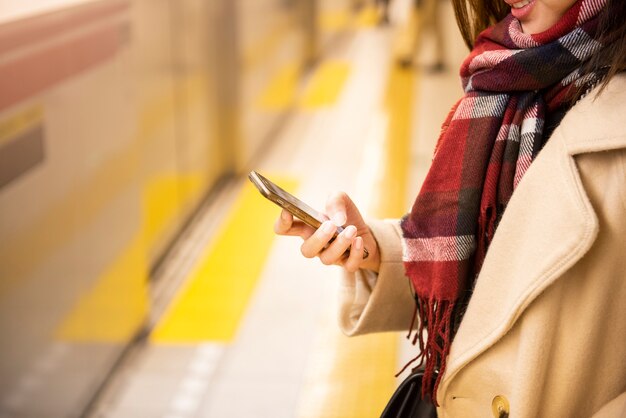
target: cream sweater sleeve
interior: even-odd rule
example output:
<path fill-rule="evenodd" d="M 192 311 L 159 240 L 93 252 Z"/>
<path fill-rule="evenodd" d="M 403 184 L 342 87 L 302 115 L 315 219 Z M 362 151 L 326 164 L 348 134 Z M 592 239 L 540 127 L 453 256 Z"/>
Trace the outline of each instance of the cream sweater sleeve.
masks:
<path fill-rule="evenodd" d="M 379 245 L 381 260 L 380 270 L 378 274 L 368 270 L 360 270 L 354 274 L 344 273 L 340 287 L 340 296 L 339 323 L 342 331 L 347 335 L 352 336 L 376 332 L 407 330 L 410 324 L 414 310 L 415 304 L 408 278 L 405 276 L 402 258 L 401 230 L 398 220 L 388 221 L 373 221 L 368 223 L 373 234 Z"/>

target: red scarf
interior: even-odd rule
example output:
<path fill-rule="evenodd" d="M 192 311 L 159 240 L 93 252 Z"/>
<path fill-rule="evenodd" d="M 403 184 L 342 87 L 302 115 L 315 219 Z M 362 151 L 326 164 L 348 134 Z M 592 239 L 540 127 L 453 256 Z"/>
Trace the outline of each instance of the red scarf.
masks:
<path fill-rule="evenodd" d="M 596 84 L 601 74 L 581 75 L 581 63 L 601 47 L 594 37 L 598 14 L 606 0 L 578 0 L 553 28 L 536 35 L 523 34 L 518 20 L 509 15 L 502 21 L 480 34 L 473 49 L 462 65 L 461 74 L 465 95 L 453 108 L 444 124 L 430 169 L 410 213 L 402 221 L 405 270 L 415 291 L 419 322 L 414 344 L 419 341 L 420 353 L 414 360 L 425 366 L 422 396 L 430 396 L 436 403 L 436 391 L 446 366 L 446 360 L 457 324 L 470 294 L 499 221 L 514 190 L 547 138 L 552 124 L 567 109 L 575 91 Z"/>

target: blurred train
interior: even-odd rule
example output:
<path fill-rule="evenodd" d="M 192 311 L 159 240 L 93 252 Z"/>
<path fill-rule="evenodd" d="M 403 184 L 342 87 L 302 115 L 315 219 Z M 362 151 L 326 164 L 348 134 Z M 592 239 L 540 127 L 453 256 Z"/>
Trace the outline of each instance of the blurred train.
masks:
<path fill-rule="evenodd" d="M 340 22 L 359 5 L 352 0 L 25 0 L 0 2 L 0 417 L 63 417 L 83 415 L 127 348 L 143 331 L 151 308 L 150 283 L 152 270 L 202 201 L 224 180 L 247 170 L 290 110 L 300 82 L 308 67 L 350 28 Z"/>

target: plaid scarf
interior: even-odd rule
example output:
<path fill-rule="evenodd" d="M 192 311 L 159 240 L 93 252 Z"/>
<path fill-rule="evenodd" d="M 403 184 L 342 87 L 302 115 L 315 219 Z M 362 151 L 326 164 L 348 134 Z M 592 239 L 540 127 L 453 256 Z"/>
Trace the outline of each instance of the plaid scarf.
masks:
<path fill-rule="evenodd" d="M 406 366 L 416 361 L 425 366 L 422 395 L 436 401 L 436 391 L 444 371 L 451 342 L 499 221 L 514 190 L 549 135 L 547 124 L 552 121 L 557 123 L 568 108 L 575 92 L 595 84 L 602 77 L 598 72 L 581 77 L 581 64 L 602 46 L 594 38 L 598 14 L 606 0 L 578 0 L 554 26 L 545 32 L 534 35 L 523 34 L 519 21 L 509 14 L 505 19 L 480 34 L 473 49 L 462 65 L 460 72 L 465 95 L 453 108 L 443 125 L 430 169 L 410 213 L 402 218 L 404 265 L 416 295 L 416 311 L 421 319 L 412 344 L 419 342 L 420 354 Z"/>

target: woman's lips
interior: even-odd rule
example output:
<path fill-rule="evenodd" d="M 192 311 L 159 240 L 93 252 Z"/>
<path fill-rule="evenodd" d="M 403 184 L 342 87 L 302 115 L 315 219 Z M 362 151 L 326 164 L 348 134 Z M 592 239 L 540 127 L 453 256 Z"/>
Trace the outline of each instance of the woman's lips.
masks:
<path fill-rule="evenodd" d="M 523 20 L 530 12 L 536 0 L 522 0 L 520 1 L 506 1 L 511 7 L 511 12 L 513 16 L 519 20 Z"/>

